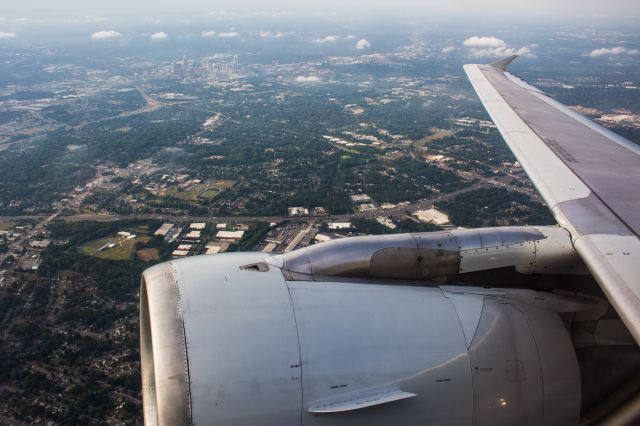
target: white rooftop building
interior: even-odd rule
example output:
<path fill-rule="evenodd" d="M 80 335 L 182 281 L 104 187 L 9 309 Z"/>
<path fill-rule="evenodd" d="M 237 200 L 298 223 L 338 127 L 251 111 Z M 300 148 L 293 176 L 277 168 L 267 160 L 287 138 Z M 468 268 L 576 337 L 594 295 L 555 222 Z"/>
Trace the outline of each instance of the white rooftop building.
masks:
<path fill-rule="evenodd" d="M 220 252 L 221 248 L 220 246 L 208 246 L 207 245 L 205 254 L 209 255 L 213 254 L 217 254 Z"/>
<path fill-rule="evenodd" d="M 190 229 L 201 230 L 205 229 L 206 225 L 206 223 L 191 223 L 190 225 Z"/>
<path fill-rule="evenodd" d="M 443 225 L 449 223 L 449 219 L 447 215 L 441 212 L 434 208 L 426 210 L 420 210 L 415 212 L 414 215 L 421 221 L 427 223 L 434 223 L 438 225 Z"/>
<path fill-rule="evenodd" d="M 288 214 L 289 216 L 293 216 L 308 215 L 309 213 L 308 209 L 303 207 L 289 207 L 288 210 Z"/>
<path fill-rule="evenodd" d="M 206 254 L 215 254 L 224 252 L 229 249 L 230 243 L 227 241 L 212 241 L 208 242 L 205 248 L 206 248 Z"/>
<path fill-rule="evenodd" d="M 238 240 L 242 238 L 244 234 L 245 231 L 219 231 L 216 235 L 217 238 Z"/>
<path fill-rule="evenodd" d="M 173 224 L 169 223 L 163 223 L 154 233 L 154 235 L 157 235 L 164 236 L 173 228 Z"/>
<path fill-rule="evenodd" d="M 358 194 L 350 196 L 351 200 L 355 203 L 367 203 L 372 201 L 372 199 L 366 194 Z"/>
<path fill-rule="evenodd" d="M 377 206 L 375 204 L 371 203 L 366 203 L 358 205 L 358 210 L 362 212 L 373 212 L 377 210 Z"/>
<path fill-rule="evenodd" d="M 379 223 L 391 229 L 396 229 L 397 227 L 394 222 L 390 219 L 386 217 L 377 217 L 376 220 Z"/>
<path fill-rule="evenodd" d="M 330 241 L 333 239 L 331 237 L 323 234 L 316 234 L 314 237 L 315 240 L 319 242 L 323 242 Z"/>
<path fill-rule="evenodd" d="M 49 246 L 51 242 L 50 240 L 33 240 L 35 241 L 31 241 L 30 246 L 34 248 L 45 248 Z"/>

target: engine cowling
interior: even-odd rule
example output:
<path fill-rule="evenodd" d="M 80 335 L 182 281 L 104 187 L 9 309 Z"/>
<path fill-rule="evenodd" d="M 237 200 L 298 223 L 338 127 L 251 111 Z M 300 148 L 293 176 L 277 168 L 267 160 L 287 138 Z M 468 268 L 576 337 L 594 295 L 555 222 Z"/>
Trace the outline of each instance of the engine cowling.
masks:
<path fill-rule="evenodd" d="M 294 425 L 339 424 L 385 425 L 392 424 L 476 425 L 503 424 L 568 425 L 578 423 L 580 408 L 580 375 L 571 339 L 556 311 L 580 309 L 580 304 L 550 294 L 521 290 L 489 290 L 485 289 L 357 279 L 294 280 L 283 271 L 284 259 L 255 252 L 186 258 L 157 265 L 144 272 L 141 287 L 141 349 L 145 424 Z"/>

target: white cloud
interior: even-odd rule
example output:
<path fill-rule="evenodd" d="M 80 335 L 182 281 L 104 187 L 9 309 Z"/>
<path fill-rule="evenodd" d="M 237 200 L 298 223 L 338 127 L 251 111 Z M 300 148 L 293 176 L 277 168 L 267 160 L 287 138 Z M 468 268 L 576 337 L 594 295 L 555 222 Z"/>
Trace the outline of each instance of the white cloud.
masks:
<path fill-rule="evenodd" d="M 623 55 L 636 55 L 640 54 L 640 50 L 636 49 L 628 49 L 624 47 L 620 46 L 609 48 L 601 48 L 593 50 L 586 55 L 593 58 L 602 57 L 610 57 Z"/>
<path fill-rule="evenodd" d="M 525 46 L 518 48 L 508 46 L 506 42 L 499 38 L 491 36 L 473 36 L 463 41 L 463 46 L 470 48 L 471 55 L 478 58 L 487 57 L 506 57 L 516 55 L 526 57 L 534 57 L 535 53 L 531 50 L 534 45 Z M 448 47 L 442 50 L 443 53 L 448 53 L 452 51 L 454 47 Z M 445 49 L 452 49 L 445 52 Z"/>
<path fill-rule="evenodd" d="M 314 40 L 317 43 L 337 42 L 340 38 L 340 36 L 336 35 L 329 35 L 323 38 L 318 38 Z"/>
<path fill-rule="evenodd" d="M 351 34 L 344 37 L 348 40 L 354 40 L 358 37 L 356 35 L 352 34 Z"/>
<path fill-rule="evenodd" d="M 494 37 L 483 37 L 473 36 L 463 41 L 463 46 L 470 47 L 495 47 L 493 48 L 504 46 L 506 45 L 505 41 L 501 39 Z"/>
<path fill-rule="evenodd" d="M 299 76 L 295 78 L 295 82 L 302 83 L 317 83 L 321 81 L 321 80 L 318 76 L 314 76 L 313 75 L 309 76 Z"/>
<path fill-rule="evenodd" d="M 18 35 L 14 32 L 4 32 L 0 31 L 0 39 L 9 39 L 14 38 Z"/>
<path fill-rule="evenodd" d="M 168 38 L 168 34 L 165 32 L 158 32 L 151 34 L 150 37 L 151 40 L 164 40 Z"/>
<path fill-rule="evenodd" d="M 216 31 L 212 30 L 208 30 L 206 31 L 202 31 L 201 33 L 201 37 L 206 38 L 210 38 L 215 37 L 216 33 Z"/>
<path fill-rule="evenodd" d="M 448 54 L 453 52 L 455 49 L 455 47 L 453 46 L 448 46 L 444 48 L 443 48 L 441 52 L 444 54 Z"/>
<path fill-rule="evenodd" d="M 484 57 L 506 57 L 514 55 L 525 57 L 534 57 L 535 55 L 531 49 L 527 46 L 519 48 L 520 49 L 506 47 L 505 45 L 500 47 L 479 49 L 471 49 L 471 54 L 475 57 L 481 58 Z"/>
<path fill-rule="evenodd" d="M 96 40 L 113 38 L 117 38 L 122 37 L 122 34 L 116 31 L 112 30 L 104 30 L 106 31 L 101 31 L 95 32 L 91 35 L 91 39 Z"/>
<path fill-rule="evenodd" d="M 370 42 L 363 38 L 364 39 L 360 39 L 356 44 L 356 48 L 359 50 L 370 48 L 371 46 Z"/>
<path fill-rule="evenodd" d="M 294 33 L 292 32 L 279 32 L 263 31 L 259 31 L 259 36 L 263 38 L 281 38 L 287 35 L 291 35 Z"/>
<path fill-rule="evenodd" d="M 223 32 L 218 34 L 218 37 L 225 38 L 231 38 L 238 37 L 239 35 L 239 33 L 234 31 L 229 31 L 231 32 Z"/>

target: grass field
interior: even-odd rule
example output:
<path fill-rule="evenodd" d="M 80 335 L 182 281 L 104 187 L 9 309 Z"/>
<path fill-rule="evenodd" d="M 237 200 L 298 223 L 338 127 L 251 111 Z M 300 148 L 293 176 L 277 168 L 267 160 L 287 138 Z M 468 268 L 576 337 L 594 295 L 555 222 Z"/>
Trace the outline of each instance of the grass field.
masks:
<path fill-rule="evenodd" d="M 113 236 L 94 240 L 80 247 L 81 252 L 96 257 L 109 260 L 126 260 L 130 259 L 135 249 L 135 242 L 148 242 L 151 237 L 147 236 L 138 236 L 134 239 L 128 239 L 117 235 Z M 102 248 L 111 243 L 115 244 L 115 246 L 111 248 Z"/>
<path fill-rule="evenodd" d="M 210 179 L 200 184 L 193 185 L 186 190 L 182 190 L 175 188 L 167 190 L 164 195 L 170 196 L 185 201 L 192 201 L 198 199 L 210 199 L 222 191 L 233 187 L 238 182 L 230 180 L 222 180 Z"/>
<path fill-rule="evenodd" d="M 429 136 L 425 137 L 415 142 L 421 146 L 432 141 L 438 140 L 453 136 L 456 133 L 450 130 L 435 128 L 431 128 L 430 131 L 434 132 Z"/>
<path fill-rule="evenodd" d="M 137 257 L 146 262 L 156 260 L 158 260 L 160 256 L 159 255 L 159 250 L 156 248 L 145 248 L 147 249 L 142 249 L 137 251 Z"/>
<path fill-rule="evenodd" d="M 198 198 L 209 199 L 214 197 L 219 191 L 216 189 L 210 188 L 208 188 L 202 192 L 198 195 Z"/>
<path fill-rule="evenodd" d="M 166 195 L 186 201 L 190 201 L 194 199 L 197 195 L 198 191 L 191 190 L 185 191 L 184 191 L 177 189 L 171 189 L 166 192 Z"/>
<path fill-rule="evenodd" d="M 0 221 L 0 231 L 5 231 L 11 229 L 14 225 L 14 223 L 10 221 Z"/>

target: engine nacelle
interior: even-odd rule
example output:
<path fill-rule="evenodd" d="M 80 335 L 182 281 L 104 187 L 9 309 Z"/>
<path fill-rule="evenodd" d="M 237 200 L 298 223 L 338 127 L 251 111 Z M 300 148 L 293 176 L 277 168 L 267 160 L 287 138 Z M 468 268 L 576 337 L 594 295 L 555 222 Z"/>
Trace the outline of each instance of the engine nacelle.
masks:
<path fill-rule="evenodd" d="M 584 309 L 581 303 L 547 293 L 522 290 L 490 290 L 481 288 L 422 286 L 356 280 L 298 281 L 284 278 L 282 259 L 259 252 L 190 257 L 157 265 L 144 272 L 141 287 L 141 345 L 144 417 L 147 425 L 213 424 L 224 425 L 425 425 L 564 425 L 577 424 L 580 411 L 580 375 L 571 339 L 557 312 Z"/>

